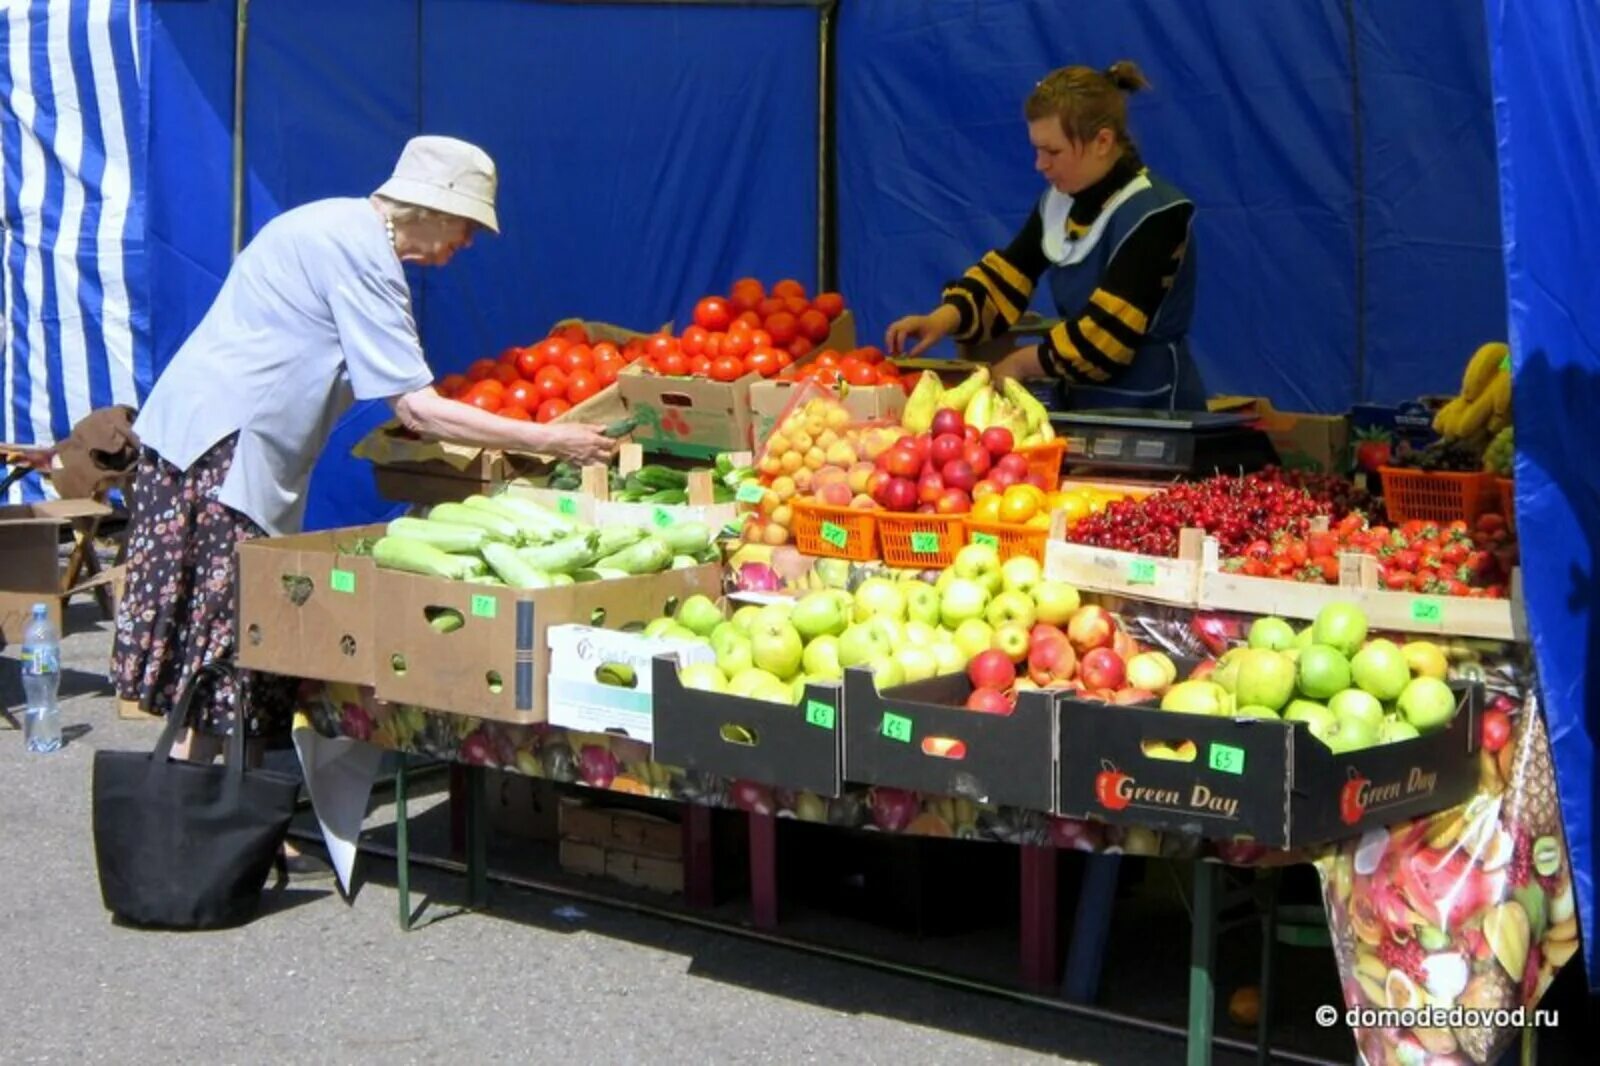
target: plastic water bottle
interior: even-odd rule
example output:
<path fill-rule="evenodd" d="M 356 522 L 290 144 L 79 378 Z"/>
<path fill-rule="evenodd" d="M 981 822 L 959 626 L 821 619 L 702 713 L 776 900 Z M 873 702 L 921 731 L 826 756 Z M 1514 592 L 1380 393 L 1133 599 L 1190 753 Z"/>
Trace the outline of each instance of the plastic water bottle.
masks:
<path fill-rule="evenodd" d="M 25 630 L 21 657 L 24 687 L 27 703 L 25 722 L 26 747 L 31 752 L 46 753 L 58 750 L 62 742 L 60 715 L 57 700 L 60 678 L 60 641 L 44 604 L 34 604 L 32 616 Z"/>

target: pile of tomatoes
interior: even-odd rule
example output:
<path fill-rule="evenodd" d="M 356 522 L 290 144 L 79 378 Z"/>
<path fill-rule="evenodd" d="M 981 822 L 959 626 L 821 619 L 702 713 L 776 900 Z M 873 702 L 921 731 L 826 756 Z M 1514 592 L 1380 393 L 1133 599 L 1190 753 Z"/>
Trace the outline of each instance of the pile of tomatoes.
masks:
<path fill-rule="evenodd" d="M 573 324 L 559 329 L 532 346 L 507 348 L 497 359 L 479 359 L 465 373 L 444 376 L 435 386 L 442 395 L 509 418 L 542 423 L 552 421 L 615 382 L 622 369 L 645 356 L 648 338 L 636 338 L 621 346 L 605 340 L 595 341 L 582 326 Z"/>
<path fill-rule="evenodd" d="M 735 282 L 727 296 L 713 295 L 699 299 L 693 310 L 691 323 L 676 337 L 664 333 L 651 336 L 646 342 L 643 366 L 661 376 L 696 376 L 729 383 L 751 374 L 773 379 L 808 355 L 828 336 L 834 322 L 844 311 L 844 299 L 837 293 L 820 293 L 809 299 L 802 283 L 788 278 L 775 283 L 769 292 L 760 280 L 747 277 Z"/>
<path fill-rule="evenodd" d="M 813 379 L 820 385 L 831 387 L 842 383 L 855 387 L 890 385 L 901 387 L 908 392 L 915 385 L 916 377 L 902 377 L 898 367 L 887 360 L 883 352 L 875 346 L 867 346 L 847 352 L 822 352 L 803 365 L 785 369 L 777 376 L 782 380 L 804 381 Z"/>

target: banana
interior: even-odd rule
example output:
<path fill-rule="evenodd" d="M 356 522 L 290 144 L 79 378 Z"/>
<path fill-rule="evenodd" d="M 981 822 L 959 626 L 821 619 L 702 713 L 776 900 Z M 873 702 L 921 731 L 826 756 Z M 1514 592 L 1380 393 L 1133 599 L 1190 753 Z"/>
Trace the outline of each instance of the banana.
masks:
<path fill-rule="evenodd" d="M 958 411 L 965 411 L 978 392 L 990 384 L 990 370 L 986 367 L 980 367 L 955 387 L 945 390 L 938 400 L 937 407 L 948 408 Z"/>
<path fill-rule="evenodd" d="M 1500 371 L 1494 378 L 1487 390 L 1492 396 L 1492 417 L 1497 417 L 1509 420 L 1512 404 L 1512 380 L 1509 371 Z"/>
<path fill-rule="evenodd" d="M 1468 403 L 1453 426 L 1453 432 L 1447 435 L 1462 439 L 1472 437 L 1484 431 L 1487 427 L 1488 421 L 1493 409 L 1493 395 L 1489 390 L 1484 390 Z"/>
<path fill-rule="evenodd" d="M 1509 356 L 1509 348 L 1504 342 L 1491 342 L 1483 345 L 1475 352 L 1469 361 L 1463 377 L 1461 396 L 1470 403 L 1476 400 L 1489 385 L 1500 368 L 1501 363 Z"/>
<path fill-rule="evenodd" d="M 1042 403 L 1016 379 L 1007 379 L 1003 384 L 1004 395 L 1025 415 L 1028 430 L 1032 432 L 1040 430 L 1043 426 L 1048 424 L 1048 412 Z"/>
<path fill-rule="evenodd" d="M 1455 426 L 1460 416 L 1464 412 L 1467 402 L 1463 397 L 1458 396 L 1452 399 L 1437 411 L 1433 423 L 1434 431 L 1444 437 L 1456 437 Z"/>

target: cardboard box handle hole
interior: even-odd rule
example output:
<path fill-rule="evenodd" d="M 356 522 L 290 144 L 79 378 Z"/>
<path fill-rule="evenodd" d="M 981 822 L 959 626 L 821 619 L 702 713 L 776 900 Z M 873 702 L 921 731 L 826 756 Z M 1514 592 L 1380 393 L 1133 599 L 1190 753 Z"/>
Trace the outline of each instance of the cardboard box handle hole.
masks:
<path fill-rule="evenodd" d="M 503 685 L 502 678 L 499 672 L 494 670 L 489 670 L 485 675 L 487 687 L 492 694 L 499 695 L 503 690 Z"/>
<path fill-rule="evenodd" d="M 933 757 L 954 760 L 960 760 L 966 758 L 966 747 L 965 742 L 955 738 L 945 737 L 925 737 L 921 742 L 921 749 L 923 754 Z"/>
<path fill-rule="evenodd" d="M 246 633 L 246 637 L 251 646 L 255 647 L 261 644 L 263 637 L 262 631 L 259 624 L 251 623 L 247 628 Z"/>
<path fill-rule="evenodd" d="M 1198 757 L 1198 747 L 1192 740 L 1180 738 L 1167 740 L 1152 738 L 1140 741 L 1141 754 L 1154 761 L 1182 762 L 1189 763 L 1196 761 Z"/>
<path fill-rule="evenodd" d="M 314 591 L 314 582 L 309 576 L 298 574 L 289 574 L 285 573 L 280 576 L 281 587 L 291 604 L 297 607 L 303 606 L 309 599 Z"/>
<path fill-rule="evenodd" d="M 759 745 L 759 737 L 755 731 L 736 723 L 725 723 L 719 729 L 719 736 L 726 743 L 747 747 L 755 747 Z"/>

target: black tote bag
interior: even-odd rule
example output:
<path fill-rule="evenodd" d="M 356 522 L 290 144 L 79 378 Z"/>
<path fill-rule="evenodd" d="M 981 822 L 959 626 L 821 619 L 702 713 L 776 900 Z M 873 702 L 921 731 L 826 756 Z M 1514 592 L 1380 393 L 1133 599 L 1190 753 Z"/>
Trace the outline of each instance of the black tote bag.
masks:
<path fill-rule="evenodd" d="M 153 752 L 96 751 L 92 782 L 93 833 L 102 900 L 110 912 L 134 924 L 177 929 L 209 929 L 241 924 L 255 915 L 266 879 L 284 839 L 297 800 L 299 779 L 291 774 L 244 766 L 244 725 L 242 719 L 231 732 L 225 764 L 211 765 L 170 760 L 170 752 L 179 730 L 187 723 L 196 693 L 211 676 L 231 669 L 231 663 L 212 663 L 199 670 L 173 710 Z"/>

